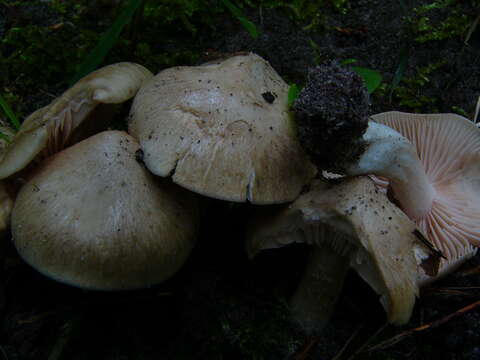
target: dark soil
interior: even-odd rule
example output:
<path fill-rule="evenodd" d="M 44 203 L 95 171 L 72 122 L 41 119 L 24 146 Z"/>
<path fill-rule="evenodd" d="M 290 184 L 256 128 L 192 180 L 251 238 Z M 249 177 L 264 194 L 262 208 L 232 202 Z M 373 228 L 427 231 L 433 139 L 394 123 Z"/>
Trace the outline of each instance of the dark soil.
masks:
<path fill-rule="evenodd" d="M 115 359 L 385 359 L 480 359 L 480 306 L 469 308 L 453 317 L 449 315 L 480 300 L 480 256 L 475 257 L 455 273 L 423 289 L 410 323 L 402 327 L 384 326 L 385 316 L 376 294 L 354 273 L 349 274 L 334 315 L 327 329 L 316 337 L 307 337 L 290 323 L 287 303 L 302 272 L 302 267 L 308 247 L 296 246 L 265 252 L 252 261 L 247 258 L 244 248 L 245 225 L 255 206 L 212 201 L 204 214 L 197 246 L 182 270 L 167 282 L 146 290 L 106 293 L 85 291 L 56 283 L 38 274 L 19 258 L 7 237 L 0 247 L 0 358 L 12 360 Z M 347 2 L 344 15 L 328 2 L 322 10 L 320 25 L 306 31 L 304 19 L 298 19 L 284 6 L 275 10 L 246 8 L 247 17 L 256 23 L 261 35 L 256 40 L 227 12 L 220 12 L 215 1 L 204 1 L 215 16 L 215 26 L 206 26 L 202 21 L 208 12 L 201 7 L 189 20 L 192 26 L 205 25 L 194 34 L 179 21 L 158 25 L 149 18 L 143 20 L 147 25 L 141 34 L 132 27 L 126 29 L 126 36 L 103 62 L 134 61 L 147 65 L 155 72 L 169 66 L 199 63 L 221 54 L 242 51 L 254 51 L 268 59 L 281 75 L 291 82 L 303 84 L 309 67 L 328 60 L 358 59 L 356 65 L 376 70 L 383 76 L 383 85 L 371 95 L 372 112 L 392 110 L 431 112 L 458 112 L 472 118 L 480 91 L 480 30 L 473 27 L 466 45 L 466 33 L 424 42 L 418 41 L 418 23 L 423 15 L 412 10 L 434 1 L 359 0 Z M 18 113 L 25 115 L 43 105 L 65 89 L 75 69 L 71 62 L 86 54 L 95 33 L 101 33 L 112 23 L 115 15 L 115 1 L 83 1 L 82 20 L 73 19 L 73 9 L 62 13 L 51 7 L 51 1 L 0 1 L 0 94 L 5 94 Z M 19 49 L 26 55 L 35 44 L 21 41 L 17 44 L 4 42 L 13 27 L 23 28 L 28 25 L 50 28 L 49 36 L 58 43 L 64 43 L 68 53 L 50 53 L 51 68 L 41 58 L 10 61 Z M 471 25 L 479 12 L 478 1 L 453 1 L 451 7 L 433 9 L 428 13 L 429 24 L 440 25 L 452 14 L 466 14 L 465 22 Z M 73 31 L 80 22 L 89 29 L 81 35 L 73 35 Z M 442 319 L 443 323 L 413 332 L 408 331 Z M 118 118 L 121 122 L 128 110 L 128 105 L 119 111 Z M 133 20 L 136 27 L 142 27 L 142 18 Z M 31 84 L 35 75 L 40 79 L 37 85 Z M 399 335 L 398 342 L 385 342 Z M 140 49 L 134 43 L 144 43 Z"/>
<path fill-rule="evenodd" d="M 345 164 L 356 162 L 365 149 L 362 138 L 367 128 L 370 115 L 370 99 L 361 77 L 353 71 L 337 63 L 329 63 L 312 67 L 309 71 L 306 83 L 293 104 L 294 117 L 297 129 L 297 136 L 302 146 L 312 161 L 318 168 L 337 173 L 343 173 Z"/>

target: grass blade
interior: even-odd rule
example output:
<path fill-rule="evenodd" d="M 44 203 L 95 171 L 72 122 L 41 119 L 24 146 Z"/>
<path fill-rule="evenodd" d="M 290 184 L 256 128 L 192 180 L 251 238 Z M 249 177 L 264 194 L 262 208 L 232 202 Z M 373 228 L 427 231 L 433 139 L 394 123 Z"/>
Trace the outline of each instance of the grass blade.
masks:
<path fill-rule="evenodd" d="M 17 118 L 12 110 L 8 104 L 2 96 L 0 94 L 0 106 L 12 125 L 17 131 L 20 127 L 20 124 Z"/>
<path fill-rule="evenodd" d="M 6 141 L 7 143 L 11 143 L 12 141 L 9 136 L 1 132 L 0 133 L 0 139 L 2 139 Z"/>
<path fill-rule="evenodd" d="M 396 88 L 400 82 L 406 70 L 409 56 L 409 49 L 408 47 L 404 47 L 400 52 L 399 58 L 400 60 L 392 81 L 392 89 Z"/>
<path fill-rule="evenodd" d="M 257 39 L 259 35 L 259 33 L 254 23 L 253 23 L 244 16 L 239 8 L 238 8 L 232 3 L 228 0 L 222 0 L 223 3 L 228 9 L 237 19 L 242 25 L 249 33 L 252 38 Z"/>
<path fill-rule="evenodd" d="M 125 25 L 129 23 L 132 17 L 141 4 L 143 0 L 129 0 L 126 6 L 109 29 L 102 35 L 96 46 L 79 67 L 77 72 L 70 81 L 70 85 L 72 85 L 80 79 L 97 68 L 100 65 L 107 54 L 117 41 L 121 32 L 125 26 Z"/>
<path fill-rule="evenodd" d="M 299 94 L 301 89 L 300 88 L 297 84 L 293 83 L 295 84 L 291 84 L 288 90 L 288 97 L 287 101 L 288 103 L 288 107 L 291 108 L 294 102 L 297 98 Z"/>
<path fill-rule="evenodd" d="M 374 70 L 362 67 L 354 66 L 350 68 L 357 73 L 362 78 L 367 89 L 369 93 L 373 93 L 378 87 L 381 83 L 383 77 L 380 73 Z"/>

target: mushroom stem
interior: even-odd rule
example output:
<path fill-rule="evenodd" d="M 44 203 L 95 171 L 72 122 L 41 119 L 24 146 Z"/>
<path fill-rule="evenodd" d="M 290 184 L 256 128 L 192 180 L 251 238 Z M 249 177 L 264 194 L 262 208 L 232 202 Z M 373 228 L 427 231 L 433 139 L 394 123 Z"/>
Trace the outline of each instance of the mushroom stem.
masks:
<path fill-rule="evenodd" d="M 340 255 L 328 246 L 325 245 L 321 247 L 313 246 L 313 251 L 310 255 L 303 277 L 291 300 L 291 310 L 294 321 L 298 323 L 307 334 L 311 334 L 316 331 L 323 329 L 328 322 L 333 312 L 334 307 L 342 288 L 344 279 L 349 266 L 349 257 Z"/>
<path fill-rule="evenodd" d="M 363 138 L 368 146 L 357 162 L 346 167 L 346 175 L 365 175 L 372 174 L 388 178 L 395 198 L 405 213 L 412 219 L 417 220 L 425 216 L 430 211 L 435 195 L 435 190 L 428 178 L 421 162 L 417 155 L 415 148 L 407 139 L 390 127 L 370 121 Z"/>

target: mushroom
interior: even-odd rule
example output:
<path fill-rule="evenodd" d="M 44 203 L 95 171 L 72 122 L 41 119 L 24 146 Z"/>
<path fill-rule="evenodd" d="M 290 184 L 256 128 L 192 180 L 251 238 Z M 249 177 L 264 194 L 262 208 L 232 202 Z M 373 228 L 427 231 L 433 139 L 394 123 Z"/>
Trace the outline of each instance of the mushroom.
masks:
<path fill-rule="evenodd" d="M 424 207 L 430 209 L 421 216 L 413 218 L 417 226 L 444 255 L 441 266 L 441 274 L 448 273 L 476 253 L 476 246 L 480 245 L 480 135 L 478 128 L 466 118 L 455 114 L 411 114 L 394 111 L 373 115 L 372 120 L 393 129 L 404 136 L 413 146 L 424 170 L 420 172 L 429 186 L 429 197 Z M 389 187 L 393 190 L 395 183 L 375 178 L 377 184 L 385 188 Z M 399 190 L 395 198 L 399 203 L 402 194 Z M 426 281 L 433 280 L 426 277 Z"/>
<path fill-rule="evenodd" d="M 249 228 L 247 239 L 247 251 L 251 257 L 264 249 L 281 247 L 293 243 L 305 243 L 313 246 L 302 280 L 291 300 L 291 308 L 294 319 L 309 333 L 323 328 L 327 323 L 341 289 L 346 272 L 350 266 L 381 296 L 381 302 L 386 311 L 389 323 L 404 324 L 409 320 L 418 291 L 419 266 L 431 275 L 436 273 L 437 255 L 422 243 L 417 236 L 415 224 L 380 191 L 368 177 L 356 177 L 334 184 L 316 180 L 309 192 L 303 194 L 293 203 L 267 215 L 259 215 Z"/>
<path fill-rule="evenodd" d="M 72 133 L 88 116 L 98 104 L 116 104 L 124 102 L 134 96 L 141 85 L 154 74 L 139 64 L 124 62 L 106 66 L 93 72 L 80 80 L 50 104 L 36 111 L 26 118 L 9 146 L 0 158 L 0 179 L 6 178 L 24 168 L 34 159 L 38 157 L 44 158 L 64 148 L 71 137 Z"/>
<path fill-rule="evenodd" d="M 456 262 L 472 252 L 474 247 L 480 245 L 480 202 L 477 175 L 479 171 L 480 141 L 480 130 L 472 123 L 459 115 L 445 114 L 418 115 L 393 112 L 377 115 L 370 118 L 368 112 L 368 98 L 360 80 L 351 72 L 334 64 L 316 68 L 310 73 L 307 85 L 302 91 L 294 106 L 301 140 L 312 159 L 320 168 L 347 175 L 376 175 L 388 179 L 392 197 L 409 217 L 416 222 L 425 235 L 444 255 L 448 262 Z M 340 110 L 329 107 L 340 96 L 345 106 Z"/>
<path fill-rule="evenodd" d="M 130 115 L 129 132 L 140 141 L 145 164 L 152 173 L 163 177 L 171 175 L 174 182 L 190 190 L 210 197 L 237 202 L 249 201 L 255 204 L 280 203 L 295 200 L 302 188 L 315 176 L 315 169 L 301 148 L 295 135 L 295 128 L 288 109 L 288 86 L 267 62 L 257 55 L 250 53 L 194 67 L 174 67 L 161 72 L 140 89 L 133 102 Z"/>
<path fill-rule="evenodd" d="M 26 262 L 45 275 L 61 282 L 84 288 L 109 290 L 130 289 L 144 287 L 161 282 L 174 274 L 183 264 L 194 246 L 198 217 L 195 198 L 189 193 L 175 185 L 151 175 L 135 158 L 139 147 L 135 139 L 126 133 L 118 131 L 108 131 L 97 134 L 47 158 L 35 168 L 19 193 L 12 214 L 12 228 L 13 242 L 20 255 Z"/>
<path fill-rule="evenodd" d="M 0 235 L 4 235 L 10 224 L 10 218 L 13 206 L 16 191 L 14 190 L 9 181 L 5 180 L 1 180 L 0 183 Z M 0 156 L 5 150 L 9 144 L 10 138 L 14 136 L 14 131 L 8 126 L 0 122 L 0 133 L 4 135 L 0 139 Z"/>

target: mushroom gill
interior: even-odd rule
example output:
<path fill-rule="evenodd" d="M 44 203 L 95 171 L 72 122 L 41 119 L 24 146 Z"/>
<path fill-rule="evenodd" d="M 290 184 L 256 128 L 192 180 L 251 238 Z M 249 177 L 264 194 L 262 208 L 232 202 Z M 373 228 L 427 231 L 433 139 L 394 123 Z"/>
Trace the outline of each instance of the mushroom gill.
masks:
<path fill-rule="evenodd" d="M 150 71 L 138 64 L 125 62 L 109 65 L 95 71 L 83 78 L 48 105 L 34 112 L 26 118 L 10 144 L 0 158 L 0 179 L 3 179 L 24 168 L 33 160 L 39 157 L 44 158 L 63 149 L 71 137 L 72 133 L 88 116 L 94 110 L 98 104 L 114 104 L 123 102 L 134 96 L 140 87 L 153 76 Z"/>

